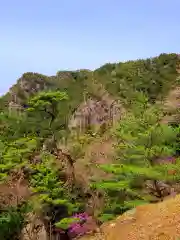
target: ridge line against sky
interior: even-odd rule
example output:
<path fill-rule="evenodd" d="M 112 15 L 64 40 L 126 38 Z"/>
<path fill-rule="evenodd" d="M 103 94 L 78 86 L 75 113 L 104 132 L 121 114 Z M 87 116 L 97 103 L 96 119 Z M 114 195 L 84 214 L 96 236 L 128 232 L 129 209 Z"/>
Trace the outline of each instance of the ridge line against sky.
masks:
<path fill-rule="evenodd" d="M 31 71 L 49 75 L 55 75 L 58 70 L 95 69 L 108 62 L 116 62 L 156 56 L 161 53 L 180 53 L 180 0 L 153 0 L 149 1 L 139 0 L 110 0 L 93 0 L 89 1 L 81 0 L 48 0 L 28 1 L 18 0 L 14 1 L 10 0 L 0 1 L 0 28 L 1 32 L 0 37 L 0 62 L 1 66 L 0 71 L 1 76 L 0 89 L 0 95 L 5 94 L 23 73 Z"/>

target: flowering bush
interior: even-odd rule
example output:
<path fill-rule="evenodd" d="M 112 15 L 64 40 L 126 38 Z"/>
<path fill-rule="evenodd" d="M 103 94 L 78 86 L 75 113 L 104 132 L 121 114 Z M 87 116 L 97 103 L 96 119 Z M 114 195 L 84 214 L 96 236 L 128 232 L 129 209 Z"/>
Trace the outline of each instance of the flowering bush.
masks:
<path fill-rule="evenodd" d="M 75 214 L 73 217 L 73 218 L 78 219 L 79 219 L 77 222 L 73 223 L 70 225 L 68 230 L 69 234 L 69 235 L 73 237 L 80 236 L 84 235 L 88 230 L 84 225 L 88 219 L 89 217 L 87 213 L 82 213 L 78 214 Z"/>
<path fill-rule="evenodd" d="M 59 228 L 55 230 L 59 232 L 60 232 L 60 228 L 68 232 L 69 237 L 71 237 L 72 238 L 81 236 L 92 230 L 93 230 L 94 226 L 92 219 L 88 214 L 84 212 L 85 213 L 74 214 L 72 217 L 63 219 L 60 222 L 56 223 L 56 227 Z M 89 224 L 87 224 L 87 223 L 89 219 Z"/>

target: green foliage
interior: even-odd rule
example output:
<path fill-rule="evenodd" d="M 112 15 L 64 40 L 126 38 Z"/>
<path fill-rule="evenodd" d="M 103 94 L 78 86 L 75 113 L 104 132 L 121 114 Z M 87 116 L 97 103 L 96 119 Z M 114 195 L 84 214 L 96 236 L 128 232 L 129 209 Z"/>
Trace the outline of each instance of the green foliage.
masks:
<path fill-rule="evenodd" d="M 28 162 L 30 157 L 36 149 L 38 145 L 38 143 L 36 139 L 27 138 L 23 138 L 21 139 L 17 139 L 16 141 L 8 143 L 6 143 L 2 141 L 0 141 L 1 154 L 0 159 L 0 181 L 4 181 L 7 177 L 9 172 L 13 170 L 14 169 L 20 169 L 23 167 L 27 166 Z"/>
<path fill-rule="evenodd" d="M 26 204 L 19 207 L 10 207 L 7 209 L 2 210 L 0 214 L 0 219 L 1 239 L 4 240 L 10 239 L 15 240 L 19 239 L 20 233 L 25 223 L 24 217 L 25 219 L 25 215 L 29 210 L 29 206 Z"/>
<path fill-rule="evenodd" d="M 30 99 L 29 103 L 29 107 L 25 113 L 19 115 L 14 112 L 2 112 L 0 120 L 0 129 L 2 134 L 0 140 L 1 155 L 0 160 L 1 168 L 0 173 L 1 181 L 5 181 L 11 171 L 17 169 L 21 170 L 26 169 L 31 174 L 28 176 L 29 180 L 30 188 L 34 195 L 32 199 L 34 208 L 35 209 L 43 214 L 54 206 L 58 206 L 59 209 L 64 206 L 67 211 L 65 213 L 67 217 L 78 210 L 81 205 L 75 198 L 76 194 L 72 193 L 71 196 L 62 169 L 57 169 L 55 156 L 41 151 L 42 144 L 46 139 L 48 137 L 61 130 L 61 127 L 55 123 L 59 121 L 58 117 L 61 110 L 61 105 L 65 99 L 66 102 L 68 99 L 67 93 L 58 91 L 55 92 L 51 91 L 48 92 L 42 92 Z M 38 154 L 39 156 L 39 162 L 34 161 L 34 157 Z M 20 228 L 22 227 L 18 219 L 14 219 Z M 11 133 L 14 137 L 10 137 Z M 13 232 L 12 228 L 9 232 Z M 64 213 L 62 213 L 62 219 Z"/>
<path fill-rule="evenodd" d="M 58 115 L 58 104 L 59 102 L 64 100 L 68 100 L 68 97 L 66 93 L 57 91 L 58 92 L 42 92 L 40 93 L 36 96 L 32 98 L 29 102 L 29 106 L 31 106 L 26 110 L 31 111 L 36 111 L 41 113 L 43 119 L 47 114 L 47 118 L 50 118 L 49 128 L 50 127 L 56 119 Z"/>
<path fill-rule="evenodd" d="M 32 191 L 40 194 L 39 196 L 39 200 L 43 203 L 63 204 L 67 204 L 69 208 L 70 212 L 74 205 L 70 203 L 70 196 L 66 195 L 67 193 L 66 188 L 65 190 L 64 182 L 59 180 L 58 177 L 58 172 L 53 155 L 46 153 L 42 153 L 41 158 L 43 159 L 42 160 L 39 164 L 35 164 L 31 166 L 33 170 L 35 170 L 31 177 L 31 181 Z"/>
<path fill-rule="evenodd" d="M 86 134 L 76 135 L 72 136 L 74 135 L 71 136 L 69 144 L 70 148 L 70 153 L 73 159 L 75 160 L 79 158 L 81 158 L 85 155 L 86 147 L 93 141 L 93 137 L 89 134 L 88 133 Z"/>
<path fill-rule="evenodd" d="M 172 86 L 174 86 L 179 82 L 176 82 L 178 75 L 176 69 L 179 62 L 179 57 L 175 54 L 161 54 L 160 56 L 153 58 L 142 60 L 130 61 L 123 63 L 109 65 L 105 65 L 95 71 L 95 76 L 105 87 L 112 95 L 117 96 L 124 100 L 124 103 L 128 104 L 135 99 L 134 95 L 135 91 L 143 91 L 149 98 L 150 102 L 154 102 L 156 99 L 164 97 Z"/>
<path fill-rule="evenodd" d="M 109 221 L 113 220 L 115 216 L 115 214 L 114 216 L 111 212 L 110 214 L 106 213 L 105 214 L 101 214 L 98 218 L 99 221 L 103 223 Z"/>
<path fill-rule="evenodd" d="M 23 136 L 19 133 L 21 132 L 21 128 L 23 123 L 23 117 L 22 115 L 18 115 L 13 112 L 11 114 L 7 111 L 5 111 L 0 113 L 0 139 L 4 141 L 10 141 L 16 139 L 21 136 Z"/>
<path fill-rule="evenodd" d="M 73 217 L 75 218 L 65 218 L 55 224 L 57 226 L 55 227 L 61 228 L 65 230 L 65 229 L 69 229 L 68 228 L 71 224 L 79 222 L 80 219 L 78 218 Z"/>
<path fill-rule="evenodd" d="M 55 214 L 54 207 L 60 211 L 60 218 L 56 226 L 66 229 L 74 220 L 68 217 L 73 213 L 80 211 L 86 204 L 85 200 L 79 193 L 79 185 L 75 182 L 71 190 L 66 181 L 64 169 L 57 168 L 57 160 L 54 155 L 42 150 L 43 144 L 51 138 L 57 145 L 63 137 L 69 140 L 71 154 L 73 159 L 80 158 L 85 155 L 85 148 L 94 140 L 90 133 L 73 138 L 68 128 L 69 119 L 83 101 L 90 97 L 101 100 L 106 91 L 116 99 L 123 101 L 129 109 L 116 130 L 115 136 L 117 140 L 117 164 L 101 165 L 102 170 L 113 174 L 112 180 L 106 179 L 101 182 L 92 182 L 92 189 L 99 189 L 105 191 L 105 209 L 99 217 L 101 221 L 109 220 L 121 213 L 140 204 L 150 201 L 150 195 L 144 192 L 144 184 L 146 180 L 156 181 L 163 180 L 173 182 L 180 181 L 179 169 L 180 163 L 178 159 L 176 165 L 156 165 L 156 159 L 161 157 L 174 155 L 175 151 L 179 146 L 176 141 L 179 135 L 179 129 L 158 124 L 163 115 L 159 107 L 151 104 L 165 96 L 172 86 L 179 84 L 179 80 L 176 69 L 179 62 L 178 54 L 162 54 L 155 58 L 127 62 L 116 64 L 107 64 L 94 71 L 83 70 L 77 71 L 59 71 L 55 76 L 49 77 L 36 73 L 25 73 L 11 89 L 11 91 L 0 98 L 0 181 L 4 182 L 13 170 L 28 170 L 30 174 L 26 176 L 29 183 L 30 190 L 34 193 L 34 197 L 29 200 L 33 202 L 33 210 L 49 216 L 54 225 Z M 24 223 L 24 209 L 20 208 L 7 206 L 7 210 L 0 214 L 1 239 L 13 239 L 20 231 Z M 9 102 L 15 102 L 21 106 L 24 110 L 9 109 Z M 169 169 L 175 170 L 177 174 L 168 176 Z M 62 214 L 61 207 L 66 208 L 66 213 Z M 37 155 L 39 160 L 35 161 Z"/>
<path fill-rule="evenodd" d="M 162 115 L 161 111 L 158 107 L 149 105 L 144 97 L 144 101 L 138 101 L 138 97 L 136 102 L 137 106 L 132 107 L 131 112 L 128 112 L 121 121 L 116 131 L 117 142 L 117 150 L 118 158 L 116 164 L 103 165 L 98 166 L 106 172 L 111 173 L 115 176 L 111 179 L 100 182 L 93 183 L 91 187 L 106 191 L 109 197 L 108 202 L 110 207 L 106 207 L 104 211 L 105 214 L 111 214 L 116 212 L 118 214 L 137 205 L 142 204 L 142 202 L 148 202 L 150 198 L 143 190 L 145 185 L 144 184 L 147 180 L 151 180 L 155 185 L 154 195 L 160 198 L 163 197 L 157 181 L 178 181 L 180 174 L 179 167 L 179 163 L 178 159 L 176 164 L 157 165 L 157 159 L 175 155 L 175 145 L 173 144 L 176 140 L 179 128 L 175 129 L 170 126 L 161 124 L 159 123 Z M 170 169 L 176 170 L 176 175 L 171 175 L 167 174 Z M 143 99 L 141 95 L 141 100 Z"/>
<path fill-rule="evenodd" d="M 41 92 L 41 93 L 31 99 L 29 103 L 32 108 L 29 109 L 33 110 L 37 110 L 36 109 L 40 111 L 51 112 L 53 111 L 53 108 L 56 108 L 58 103 L 58 101 L 67 100 L 68 98 L 66 93 L 64 92 Z"/>

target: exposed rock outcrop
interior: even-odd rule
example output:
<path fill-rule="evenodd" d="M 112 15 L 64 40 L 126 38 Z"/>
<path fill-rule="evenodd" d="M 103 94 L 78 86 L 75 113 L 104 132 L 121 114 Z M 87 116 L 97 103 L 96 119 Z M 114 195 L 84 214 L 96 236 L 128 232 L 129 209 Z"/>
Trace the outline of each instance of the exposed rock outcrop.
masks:
<path fill-rule="evenodd" d="M 164 111 L 168 112 L 167 113 L 167 115 L 162 119 L 162 123 L 166 124 L 169 123 L 174 123 L 179 122 L 180 117 L 179 116 L 178 110 L 180 109 L 180 87 L 176 87 L 175 89 L 171 90 L 165 100 L 163 105 L 164 107 Z"/>
<path fill-rule="evenodd" d="M 38 216 L 34 214 L 29 214 L 26 219 L 27 223 L 23 229 L 21 233 L 21 237 L 20 240 L 48 240 L 48 235 L 46 231 L 45 225 L 44 224 Z"/>
<path fill-rule="evenodd" d="M 71 129 L 75 128 L 75 129 L 79 128 L 81 132 L 82 131 L 90 126 L 91 126 L 91 129 L 95 131 L 95 132 L 99 130 L 99 128 L 106 124 L 112 123 L 110 124 L 112 124 L 118 120 L 123 113 L 124 109 L 120 101 L 116 99 L 113 98 L 104 88 L 104 86 L 98 83 L 94 82 L 95 83 L 91 83 L 91 88 L 90 92 L 92 92 L 94 97 L 88 99 L 83 102 L 78 108 L 71 118 L 69 122 L 69 126 Z"/>

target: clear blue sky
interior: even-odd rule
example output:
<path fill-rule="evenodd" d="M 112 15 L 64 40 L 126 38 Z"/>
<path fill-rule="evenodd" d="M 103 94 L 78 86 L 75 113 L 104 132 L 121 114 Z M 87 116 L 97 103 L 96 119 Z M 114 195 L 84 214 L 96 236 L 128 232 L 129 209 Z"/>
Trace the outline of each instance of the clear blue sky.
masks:
<path fill-rule="evenodd" d="M 8 89 L 24 72 L 31 71 L 51 75 L 55 74 L 58 70 L 67 69 L 76 69 L 85 68 L 94 69 L 107 62 L 112 62 L 154 56 L 164 52 L 180 52 L 180 0 L 75 0 L 31 0 L 27 1 L 23 0 L 0 0 L 0 94 L 5 93 Z"/>

